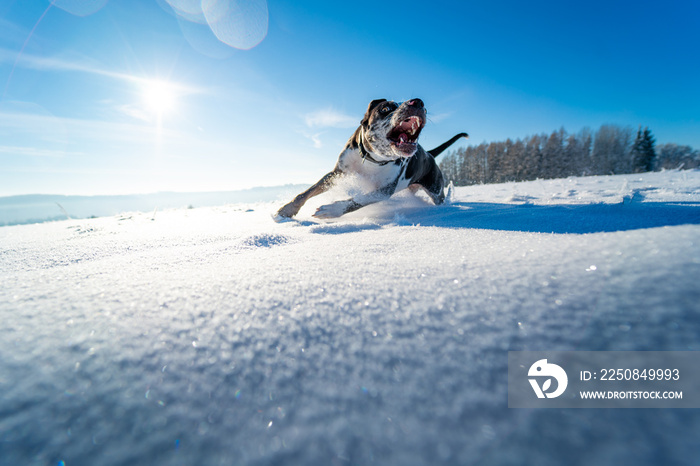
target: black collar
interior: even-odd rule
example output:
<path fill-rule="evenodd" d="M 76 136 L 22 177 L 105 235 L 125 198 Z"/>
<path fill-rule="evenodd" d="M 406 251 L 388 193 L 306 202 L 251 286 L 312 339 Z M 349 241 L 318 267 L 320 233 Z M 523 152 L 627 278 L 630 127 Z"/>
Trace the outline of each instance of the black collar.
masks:
<path fill-rule="evenodd" d="M 371 161 L 370 162 L 380 166 L 383 166 L 396 161 L 393 160 L 379 161 L 373 158 L 369 152 L 367 151 L 362 142 L 362 140 L 360 137 L 359 144 L 359 148 L 362 158 L 364 164 L 365 160 Z"/>

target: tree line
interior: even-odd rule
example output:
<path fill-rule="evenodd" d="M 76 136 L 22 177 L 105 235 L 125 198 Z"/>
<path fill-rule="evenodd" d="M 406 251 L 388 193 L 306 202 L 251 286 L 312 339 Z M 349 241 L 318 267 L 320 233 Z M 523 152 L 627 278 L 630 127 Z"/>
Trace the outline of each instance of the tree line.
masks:
<path fill-rule="evenodd" d="M 447 180 L 458 186 L 475 184 L 582 176 L 635 173 L 667 169 L 691 169 L 700 167 L 700 152 L 690 147 L 670 143 L 657 146 L 650 130 L 639 128 L 636 134 L 632 128 L 613 125 L 603 125 L 595 133 L 587 128 L 571 135 L 563 128 L 551 133 L 531 136 L 525 138 L 500 142 L 485 143 L 452 151 L 441 160 L 440 167 Z"/>

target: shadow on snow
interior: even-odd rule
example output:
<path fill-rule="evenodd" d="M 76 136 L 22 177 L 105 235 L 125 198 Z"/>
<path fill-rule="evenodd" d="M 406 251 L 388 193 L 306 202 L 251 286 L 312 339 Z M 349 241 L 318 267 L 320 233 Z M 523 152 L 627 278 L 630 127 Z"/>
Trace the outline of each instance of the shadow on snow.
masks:
<path fill-rule="evenodd" d="M 623 231 L 690 224 L 700 224 L 700 203 L 692 202 L 646 202 L 642 203 L 628 202 L 616 204 L 550 205 L 479 203 L 455 202 L 451 204 L 427 209 L 409 209 L 400 213 L 403 219 L 402 223 L 451 228 L 466 228 L 545 233 L 576 234 Z"/>

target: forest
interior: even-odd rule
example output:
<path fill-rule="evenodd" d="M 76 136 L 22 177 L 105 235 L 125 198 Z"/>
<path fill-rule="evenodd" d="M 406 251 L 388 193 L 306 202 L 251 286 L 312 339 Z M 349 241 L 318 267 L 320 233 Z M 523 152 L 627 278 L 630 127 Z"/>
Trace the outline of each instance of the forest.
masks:
<path fill-rule="evenodd" d="M 596 175 L 622 174 L 673 169 L 692 169 L 700 167 L 700 152 L 688 146 L 669 143 L 657 145 L 649 128 L 640 128 L 635 132 L 632 128 L 613 125 L 603 125 L 595 132 L 585 128 L 576 133 L 568 134 L 564 128 L 554 131 L 550 135 L 542 134 L 519 139 L 473 145 L 450 152 L 439 164 L 447 181 L 451 181 L 457 186 L 477 184 Z"/>

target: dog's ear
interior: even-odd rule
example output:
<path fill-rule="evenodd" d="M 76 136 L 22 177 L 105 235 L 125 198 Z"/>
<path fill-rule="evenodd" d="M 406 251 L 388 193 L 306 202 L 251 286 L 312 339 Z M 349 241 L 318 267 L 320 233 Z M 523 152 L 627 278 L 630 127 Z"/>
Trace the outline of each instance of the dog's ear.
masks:
<path fill-rule="evenodd" d="M 372 112 L 377 106 L 384 102 L 387 102 L 387 99 L 378 99 L 371 101 L 369 105 L 361 123 L 362 126 L 367 126 L 368 123 Z"/>

